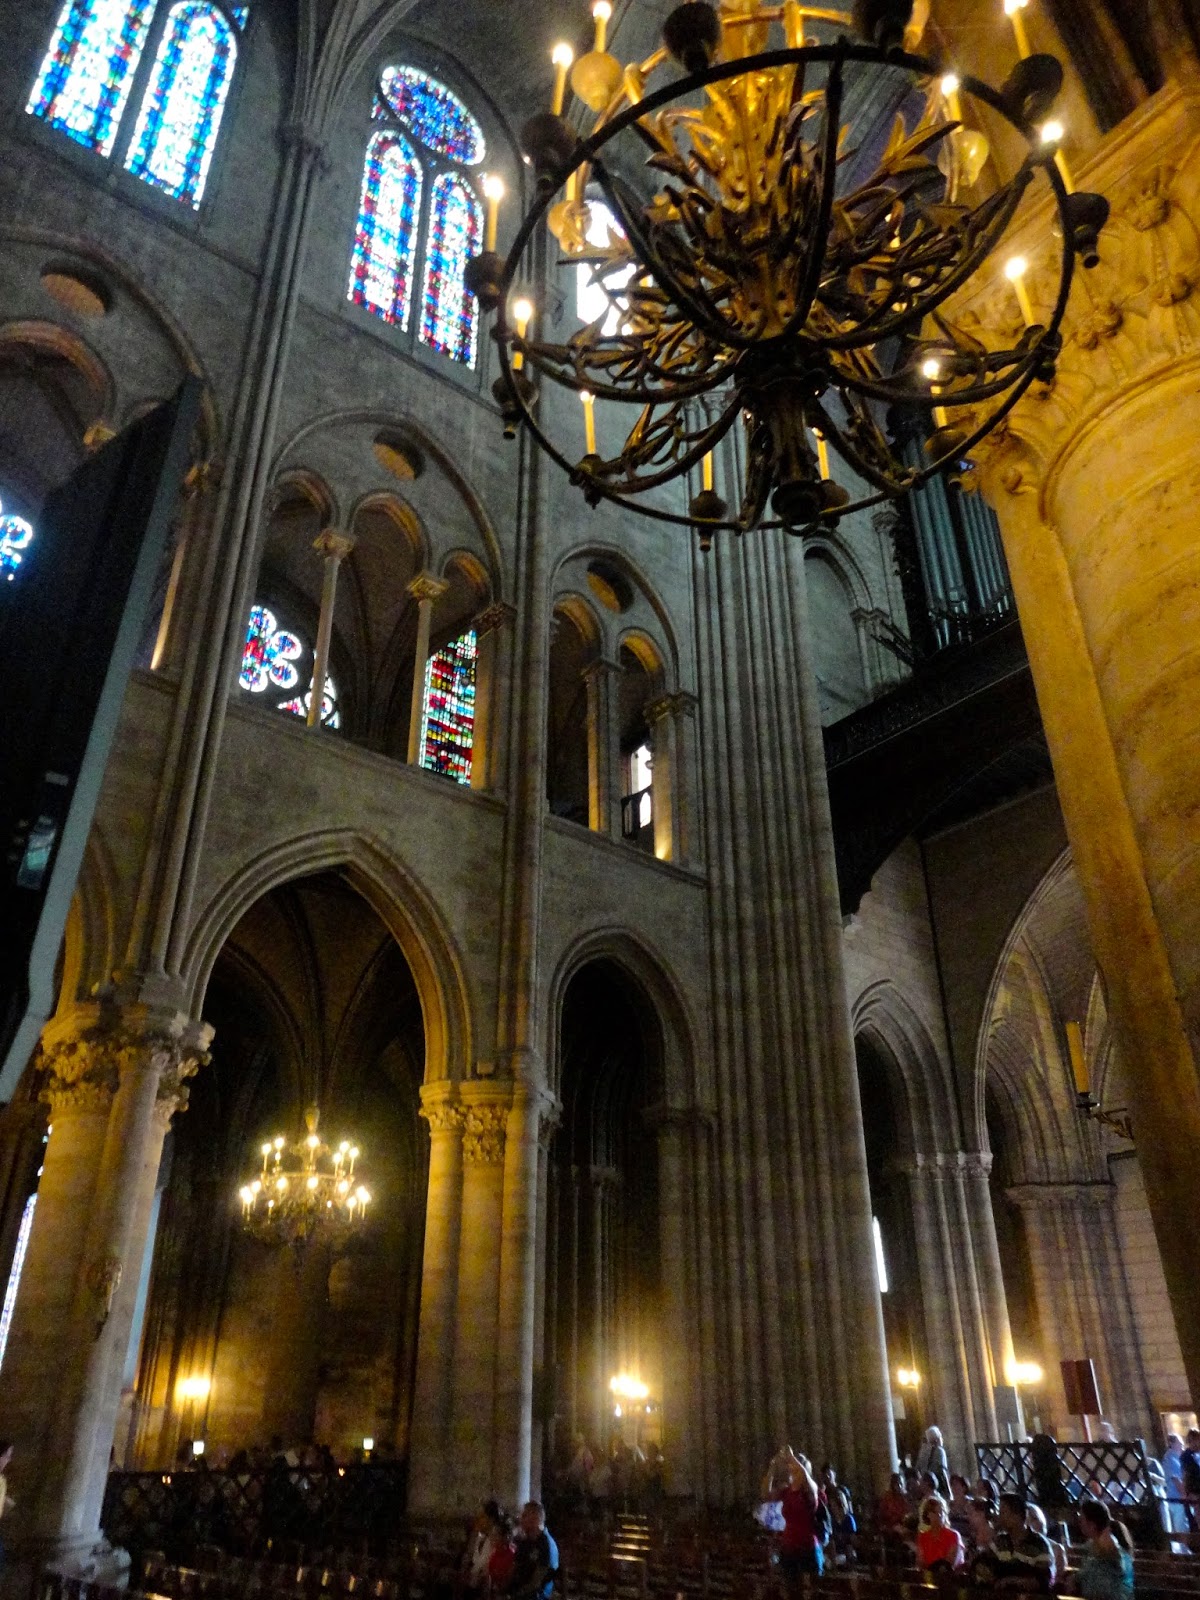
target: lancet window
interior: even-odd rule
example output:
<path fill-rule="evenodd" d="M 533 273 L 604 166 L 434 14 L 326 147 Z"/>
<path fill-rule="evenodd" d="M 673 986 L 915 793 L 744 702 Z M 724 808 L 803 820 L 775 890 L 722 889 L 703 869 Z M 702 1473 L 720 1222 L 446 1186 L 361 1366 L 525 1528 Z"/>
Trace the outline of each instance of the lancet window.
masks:
<path fill-rule="evenodd" d="M 12 581 L 17 575 L 24 561 L 34 537 L 34 529 L 30 522 L 15 514 L 5 513 L 0 503 L 0 581 Z"/>
<path fill-rule="evenodd" d="M 30 113 L 107 159 L 119 152 L 122 165 L 132 174 L 192 208 L 200 206 L 237 62 L 238 43 L 247 23 L 249 6 L 197 0 L 66 0 L 26 108 Z M 126 115 L 136 102 L 136 115 Z"/>
<path fill-rule="evenodd" d="M 475 631 L 471 630 L 430 656 L 426 669 L 420 740 L 420 764 L 428 770 L 444 774 L 465 785 L 471 782 L 476 686 L 477 639 Z"/>
<path fill-rule="evenodd" d="M 380 76 L 372 115 L 374 128 L 367 147 L 351 261 L 348 299 L 405 333 L 414 325 L 420 342 L 453 360 L 474 368 L 478 342 L 478 307 L 463 285 L 464 265 L 481 246 L 482 210 L 471 171 L 483 161 L 487 150 L 481 128 L 466 106 L 443 84 L 410 66 L 389 66 Z M 413 304 L 417 281 L 421 284 L 419 310 L 414 318 Z"/>

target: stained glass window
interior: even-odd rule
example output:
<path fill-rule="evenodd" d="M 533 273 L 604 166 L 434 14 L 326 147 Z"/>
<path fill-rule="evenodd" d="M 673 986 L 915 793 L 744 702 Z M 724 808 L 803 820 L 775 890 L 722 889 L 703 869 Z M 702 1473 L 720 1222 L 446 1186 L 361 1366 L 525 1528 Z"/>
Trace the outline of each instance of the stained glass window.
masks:
<path fill-rule="evenodd" d="M 110 157 L 155 8 L 154 0 L 66 0 L 26 109 L 85 146 Z"/>
<path fill-rule="evenodd" d="M 255 605 L 250 613 L 239 681 L 242 688 L 252 693 L 260 693 L 271 687 L 286 690 L 295 688 L 300 681 L 300 673 L 294 664 L 304 653 L 304 646 L 296 634 L 280 628 L 275 614 L 265 606 Z"/>
<path fill-rule="evenodd" d="M 0 1364 L 4 1358 L 30 1235 L 33 1223 L 37 1197 L 35 1192 L 26 1200 L 19 1228 L 14 1255 L 0 1315 Z"/>
<path fill-rule="evenodd" d="M 455 173 L 440 173 L 434 182 L 426 257 L 420 338 L 432 348 L 473 367 L 475 361 L 479 307 L 475 298 L 464 291 L 463 274 L 468 259 L 480 250 L 481 223 L 479 202 L 465 181 Z"/>
<path fill-rule="evenodd" d="M 340 728 L 340 715 L 337 691 L 334 681 L 326 675 L 321 710 L 321 725 L 335 730 Z M 311 678 L 309 687 L 302 696 L 295 696 L 279 703 L 278 709 L 307 720 L 311 704 L 312 684 Z"/>
<path fill-rule="evenodd" d="M 486 149 L 482 128 L 464 104 L 444 85 L 408 65 L 384 69 L 371 111 L 375 130 L 368 145 L 347 297 L 405 332 L 409 327 L 419 239 L 425 237 L 417 333 L 422 343 L 454 360 L 474 367 L 478 340 L 478 306 L 465 292 L 462 279 L 466 261 L 481 248 L 482 209 L 474 188 L 461 169 L 483 161 Z"/>
<path fill-rule="evenodd" d="M 408 328 L 416 235 L 423 183 L 421 167 L 412 148 L 400 133 L 380 131 L 371 138 L 367 153 L 350 274 L 349 299 L 404 330 Z"/>
<path fill-rule="evenodd" d="M 1 514 L 0 519 L 0 577 L 12 581 L 21 565 L 34 534 L 33 526 L 21 517 L 11 514 Z"/>
<path fill-rule="evenodd" d="M 431 656 L 426 669 L 420 742 L 420 764 L 426 769 L 452 777 L 461 784 L 470 785 L 475 707 L 477 639 L 473 629 Z"/>
<path fill-rule="evenodd" d="M 476 165 L 485 158 L 486 148 L 481 127 L 466 107 L 444 84 L 410 67 L 386 67 L 380 78 L 380 94 L 396 117 L 405 123 L 420 142 L 435 154 L 464 165 Z"/>
<path fill-rule="evenodd" d="M 203 194 L 236 61 L 237 47 L 235 30 L 221 8 L 204 0 L 180 0 L 168 13 L 147 89 L 142 101 L 126 161 L 127 170 L 174 197 L 198 208 Z M 233 11 L 238 26 L 244 25 L 247 7 Z"/>

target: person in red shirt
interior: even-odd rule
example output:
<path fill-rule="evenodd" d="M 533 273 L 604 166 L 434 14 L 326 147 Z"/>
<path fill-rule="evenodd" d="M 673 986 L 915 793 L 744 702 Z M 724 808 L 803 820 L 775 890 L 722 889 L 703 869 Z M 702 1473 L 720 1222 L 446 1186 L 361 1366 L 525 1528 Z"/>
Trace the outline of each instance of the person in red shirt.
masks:
<path fill-rule="evenodd" d="M 950 1525 L 947 1504 L 940 1495 L 930 1495 L 922 1502 L 917 1542 L 918 1561 L 922 1569 L 935 1575 L 959 1570 L 963 1564 L 965 1554 L 962 1536 Z"/>
<path fill-rule="evenodd" d="M 805 1464 L 789 1451 L 786 1459 L 787 1485 L 781 1489 L 775 1488 L 771 1473 L 765 1486 L 764 1500 L 779 1502 L 785 1527 L 779 1541 L 779 1562 L 782 1575 L 790 1588 L 795 1588 L 800 1575 L 804 1573 L 819 1575 L 823 1572 L 823 1548 L 817 1525 L 819 1495 L 816 1483 Z"/>

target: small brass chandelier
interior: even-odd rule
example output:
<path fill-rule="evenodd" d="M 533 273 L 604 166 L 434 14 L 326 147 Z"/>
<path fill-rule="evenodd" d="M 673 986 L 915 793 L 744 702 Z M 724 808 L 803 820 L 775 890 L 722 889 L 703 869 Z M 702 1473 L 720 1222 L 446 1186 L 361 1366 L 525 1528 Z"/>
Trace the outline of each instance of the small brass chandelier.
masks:
<path fill-rule="evenodd" d="M 553 107 L 526 123 L 521 142 L 537 179 L 537 196 L 503 261 L 494 249 L 497 194 L 490 191 L 486 250 L 467 264 L 466 286 L 491 313 L 503 368 L 494 390 L 510 435 L 522 424 L 594 505 L 608 499 L 657 520 L 693 527 L 706 548 L 715 531 L 778 527 L 797 532 L 904 493 L 940 473 L 964 471 L 964 459 L 1035 383 L 1052 384 L 1076 259 L 1092 267 L 1110 207 L 1101 195 L 1073 192 L 1051 112 L 1064 78 L 1057 59 L 1027 49 L 1000 90 L 902 48 L 912 0 L 859 0 L 853 16 L 823 7 L 738 0 L 681 4 L 665 21 L 661 47 L 640 63 L 622 64 L 605 49 L 610 0 L 594 0 L 595 48 L 572 65 L 571 88 L 596 119 L 582 138 L 563 114 L 571 51 L 558 46 Z M 1048 186 L 1057 211 L 1056 285 L 1036 310 L 1019 260 L 1005 266 L 1025 324 L 1014 344 L 1005 330 L 969 330 L 953 318 L 953 298 L 986 268 L 1035 183 Z M 567 261 L 583 266 L 603 293 L 606 313 L 561 342 L 549 338 L 520 280 L 526 253 L 543 218 Z M 842 128 L 842 110 L 868 84 L 897 105 L 915 90 L 924 107 L 911 129 L 900 116 L 874 165 Z M 967 199 L 989 156 L 988 141 L 964 114 L 967 104 L 988 107 L 1018 133 L 1026 153 L 1014 175 L 977 204 Z M 915 463 L 899 453 L 885 432 L 888 407 L 915 406 L 931 418 L 925 456 Z M 737 508 L 714 490 L 713 450 L 735 427 L 745 432 Z M 583 454 L 561 445 L 564 409 L 543 392 L 551 382 L 583 400 Z M 596 408 L 634 408 L 615 455 L 597 448 Z M 856 501 L 830 474 L 831 449 L 865 488 Z M 614 223 L 597 246 L 588 196 L 602 200 Z M 696 491 L 680 513 L 663 492 L 674 479 Z M 841 30 L 831 44 L 805 36 L 813 21 Z"/>
<path fill-rule="evenodd" d="M 363 1222 L 372 1197 L 357 1166 L 361 1150 L 352 1140 L 344 1139 L 334 1148 L 323 1142 L 318 1132 L 319 1114 L 315 1105 L 306 1111 L 307 1136 L 290 1143 L 281 1134 L 263 1142 L 260 1148 L 262 1170 L 239 1187 L 244 1231 L 262 1242 L 272 1244 L 301 1244 L 317 1235 L 337 1243 Z"/>

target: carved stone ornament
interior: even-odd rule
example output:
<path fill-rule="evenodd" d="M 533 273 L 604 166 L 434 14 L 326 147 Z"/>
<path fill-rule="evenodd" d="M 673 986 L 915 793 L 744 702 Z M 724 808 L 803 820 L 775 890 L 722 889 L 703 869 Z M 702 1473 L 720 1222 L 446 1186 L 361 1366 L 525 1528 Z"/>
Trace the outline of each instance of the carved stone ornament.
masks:
<path fill-rule="evenodd" d="M 95 1337 L 99 1337 L 110 1315 L 114 1298 L 123 1276 L 123 1266 L 119 1257 L 114 1254 L 107 1254 L 88 1263 L 85 1269 L 84 1280 L 92 1300 L 96 1319 Z"/>
<path fill-rule="evenodd" d="M 107 1111 L 125 1073 L 148 1070 L 157 1075 L 157 1107 L 167 1119 L 187 1105 L 188 1093 L 186 1082 L 209 1058 L 207 1049 L 213 1031 L 210 1025 L 193 1021 L 180 1013 L 155 1014 L 138 1007 L 123 1008 L 104 998 L 76 1012 L 73 1027 L 44 1041 L 41 1064 L 47 1076 L 41 1095 L 56 1116 L 73 1109 Z"/>
<path fill-rule="evenodd" d="M 462 1105 L 444 1100 L 422 1105 L 420 1114 L 428 1123 L 432 1135 L 462 1130 L 465 1119 L 465 1110 Z"/>
<path fill-rule="evenodd" d="M 465 1109 L 463 1141 L 463 1160 L 466 1165 L 493 1165 L 503 1162 L 508 1108 L 504 1103 L 471 1105 Z"/>

